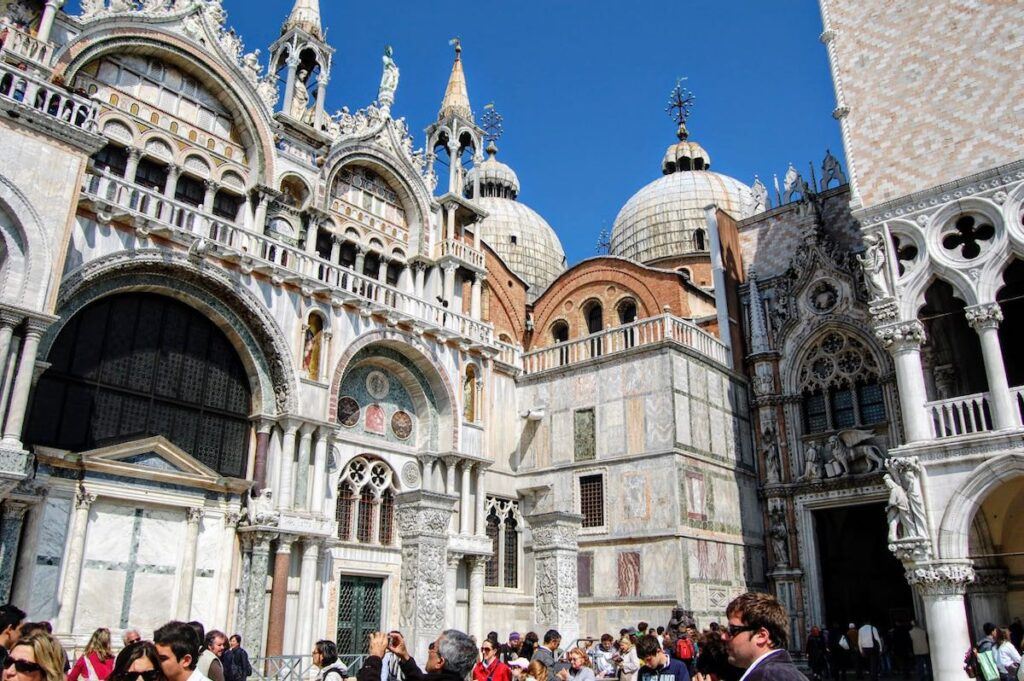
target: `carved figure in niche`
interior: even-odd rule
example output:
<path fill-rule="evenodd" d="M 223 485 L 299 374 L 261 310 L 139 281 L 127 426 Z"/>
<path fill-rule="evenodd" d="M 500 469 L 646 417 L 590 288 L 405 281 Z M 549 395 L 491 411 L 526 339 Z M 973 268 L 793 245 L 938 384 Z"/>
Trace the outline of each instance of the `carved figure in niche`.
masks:
<path fill-rule="evenodd" d="M 911 520 L 909 499 L 906 492 L 893 478 L 890 474 L 886 473 L 882 478 L 890 493 L 886 508 L 888 527 L 888 540 L 895 543 L 900 537 L 899 527 L 902 527 L 906 536 L 908 524 Z"/>
<path fill-rule="evenodd" d="M 777 483 L 781 481 L 781 457 L 774 428 L 771 426 L 767 426 L 762 433 L 762 451 L 765 457 L 766 469 L 766 475 L 768 483 Z"/>
<path fill-rule="evenodd" d="M 797 481 L 814 481 L 822 478 L 822 465 L 818 449 L 812 444 L 808 444 L 804 453 L 804 469 L 802 474 Z"/>
<path fill-rule="evenodd" d="M 385 415 L 384 410 L 380 405 L 374 404 L 366 407 L 365 414 L 365 428 L 367 432 L 383 435 L 385 434 Z"/>
<path fill-rule="evenodd" d="M 466 369 L 466 373 L 463 386 L 463 417 L 466 422 L 477 422 L 477 377 L 475 365 L 469 364 Z"/>
<path fill-rule="evenodd" d="M 926 526 L 924 506 L 918 478 L 919 464 L 916 458 L 890 460 L 887 464 L 888 473 L 882 478 L 891 492 L 887 508 L 887 516 L 889 523 L 889 541 L 896 541 L 902 539 L 926 537 Z"/>
<path fill-rule="evenodd" d="M 865 282 L 869 295 L 869 299 L 873 301 L 892 297 L 885 273 L 886 259 L 882 239 L 876 235 L 870 234 L 864 236 L 865 249 L 863 254 L 858 254 L 856 258 L 862 268 Z"/>
<path fill-rule="evenodd" d="M 788 537 L 789 533 L 785 520 L 785 513 L 784 509 L 780 507 L 776 507 L 770 514 L 770 519 L 769 532 L 775 556 L 776 564 L 784 566 L 789 564 L 789 546 Z"/>
<path fill-rule="evenodd" d="M 302 370 L 309 380 L 319 380 L 321 355 L 323 340 L 323 320 L 318 314 L 310 314 L 304 333 L 304 344 Z"/>
<path fill-rule="evenodd" d="M 307 112 L 310 96 L 307 87 L 307 82 L 310 72 L 306 69 L 300 69 L 296 75 L 292 99 L 290 104 L 289 115 L 293 118 L 300 121 L 304 121 L 307 116 Z"/>
<path fill-rule="evenodd" d="M 397 88 L 399 80 L 399 70 L 393 58 L 393 50 L 391 45 L 386 46 L 382 57 L 383 65 L 383 71 L 378 94 L 378 101 L 383 105 L 388 106 L 393 102 L 395 92 Z"/>

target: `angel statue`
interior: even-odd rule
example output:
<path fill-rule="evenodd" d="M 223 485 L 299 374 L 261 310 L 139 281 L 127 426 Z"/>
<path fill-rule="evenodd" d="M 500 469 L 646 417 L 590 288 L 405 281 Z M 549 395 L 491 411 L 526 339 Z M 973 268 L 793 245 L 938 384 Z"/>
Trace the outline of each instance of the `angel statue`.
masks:
<path fill-rule="evenodd" d="M 879 235 L 869 234 L 863 237 L 865 247 L 864 254 L 855 256 L 863 270 L 865 282 L 871 301 L 889 298 L 891 295 L 885 273 L 886 259 L 884 251 L 884 245 Z"/>
<path fill-rule="evenodd" d="M 394 100 L 394 96 L 397 89 L 400 75 L 399 69 L 393 59 L 393 48 L 389 45 L 385 47 L 382 61 L 384 66 L 379 88 L 378 97 L 378 102 L 384 107 L 390 107 Z"/>

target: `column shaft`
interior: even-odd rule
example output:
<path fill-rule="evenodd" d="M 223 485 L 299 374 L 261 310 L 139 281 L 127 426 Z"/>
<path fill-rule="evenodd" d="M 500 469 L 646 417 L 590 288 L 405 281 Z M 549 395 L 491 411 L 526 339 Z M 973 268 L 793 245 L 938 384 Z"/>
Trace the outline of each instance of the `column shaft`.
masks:
<path fill-rule="evenodd" d="M 307 498 L 312 437 L 314 428 L 306 426 L 301 429 L 298 452 L 298 460 L 296 470 L 294 505 L 296 509 L 306 509 L 308 500 Z"/>
<path fill-rule="evenodd" d="M 264 644 L 263 631 L 264 611 L 266 600 L 266 590 L 269 565 L 269 546 L 270 538 L 266 535 L 260 534 L 253 537 L 252 552 L 248 571 L 243 573 L 243 579 L 247 580 L 246 621 L 249 652 L 252 657 L 260 657 L 265 649 Z"/>
<path fill-rule="evenodd" d="M 478 273 L 472 282 L 471 293 L 471 317 L 478 320 L 481 319 L 481 312 L 482 276 Z"/>
<path fill-rule="evenodd" d="M 256 447 L 254 459 L 254 484 L 252 490 L 253 493 L 257 493 L 267 487 L 267 458 L 270 441 L 270 433 L 274 424 L 268 421 L 261 421 L 258 426 L 256 440 Z"/>
<path fill-rule="evenodd" d="M 964 653 L 971 645 L 971 638 L 968 631 L 963 594 L 959 595 L 922 595 L 929 638 L 934 681 L 962 681 L 964 677 L 963 664 Z"/>
<path fill-rule="evenodd" d="M 470 496 L 471 466 L 469 462 L 463 462 L 461 472 L 460 509 L 459 528 L 460 534 L 469 534 L 472 532 L 471 519 L 471 500 Z"/>
<path fill-rule="evenodd" d="M 299 620 L 300 626 L 299 639 L 296 643 L 296 650 L 301 651 L 311 650 L 314 642 L 314 628 L 317 567 L 319 556 L 319 543 L 315 541 L 305 541 L 302 556 L 300 582 L 299 605 Z"/>
<path fill-rule="evenodd" d="M 903 416 L 905 435 L 908 443 L 929 439 L 932 435 L 925 408 L 926 393 L 920 357 L 920 351 L 918 347 L 899 349 L 894 355 L 901 411 Z"/>
<path fill-rule="evenodd" d="M 201 520 L 203 513 L 202 508 L 188 508 L 186 512 L 188 518 L 181 570 L 179 577 L 179 588 L 176 612 L 176 619 L 188 622 L 191 618 L 191 609 L 197 559 L 198 539 Z"/>
<path fill-rule="evenodd" d="M 290 568 L 291 537 L 279 537 L 277 550 L 275 554 L 269 614 L 266 653 L 266 657 L 281 656 L 283 651 L 288 580 Z"/>
<path fill-rule="evenodd" d="M 41 331 L 30 327 L 26 332 L 11 396 L 7 419 L 4 429 L 3 442 L 6 446 L 20 450 L 22 448 L 21 437 L 26 409 L 33 378 L 37 353 L 41 335 Z"/>
<path fill-rule="evenodd" d="M 486 495 L 483 484 L 484 474 L 484 467 L 480 464 L 475 465 L 476 475 L 476 492 L 474 520 L 475 526 L 475 534 L 482 537 L 486 535 L 485 507 L 486 501 Z"/>
<path fill-rule="evenodd" d="M 455 622 L 457 577 L 458 567 L 462 558 L 462 554 L 450 553 L 448 556 L 447 567 L 445 575 L 445 590 L 446 594 L 445 605 L 445 628 L 457 628 L 457 623 Z"/>
<path fill-rule="evenodd" d="M 70 535 L 71 540 L 65 560 L 60 608 L 57 620 L 56 631 L 62 634 L 71 634 L 74 622 L 74 617 L 77 604 L 87 531 L 90 507 L 96 496 L 86 491 L 84 487 L 80 487 L 74 501 L 75 507 Z"/>
<path fill-rule="evenodd" d="M 278 508 L 282 510 L 288 510 L 292 508 L 293 490 L 293 469 L 296 444 L 296 434 L 299 427 L 295 424 L 287 424 L 284 431 L 278 477 L 279 484 L 278 499 Z"/>
<path fill-rule="evenodd" d="M 11 589 L 15 572 L 19 546 L 24 516 L 29 507 L 26 503 L 9 500 L 4 502 L 0 516 L 0 602 L 6 603 L 10 602 Z"/>
<path fill-rule="evenodd" d="M 37 39 L 42 42 L 48 42 L 58 7 L 58 0 L 46 0 L 40 20 L 39 26 L 37 32 Z"/>
<path fill-rule="evenodd" d="M 477 641 L 482 641 L 485 633 L 483 629 L 483 608 L 485 573 L 485 559 L 481 556 L 475 556 L 471 558 L 468 566 L 470 570 L 469 579 L 469 634 L 475 636 Z"/>
<path fill-rule="evenodd" d="M 995 429 L 999 430 L 1019 427 L 1020 420 L 1015 402 L 1015 397 L 1011 395 L 1006 375 L 1004 361 L 998 334 L 998 327 L 994 325 L 988 325 L 978 330 L 989 389 L 989 397 Z"/>
<path fill-rule="evenodd" d="M 329 435 L 328 430 L 320 430 L 315 447 L 311 509 L 314 513 L 319 514 L 323 512 L 325 499 L 327 495 L 326 486 L 326 465 Z"/>

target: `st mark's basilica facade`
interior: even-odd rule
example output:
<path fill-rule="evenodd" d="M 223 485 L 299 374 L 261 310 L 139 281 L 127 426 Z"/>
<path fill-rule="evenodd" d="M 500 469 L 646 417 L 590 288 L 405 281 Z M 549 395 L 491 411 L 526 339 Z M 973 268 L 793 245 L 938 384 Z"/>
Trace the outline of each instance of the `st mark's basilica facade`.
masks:
<path fill-rule="evenodd" d="M 796 642 L 812 623 L 925 621 L 939 678 L 958 679 L 962 654 L 983 621 L 1007 622 L 1024 611 L 1023 362 L 1013 349 L 1024 321 L 1024 178 L 1019 4 L 976 0 L 913 3 L 819 0 L 848 167 L 829 154 L 806 172 L 792 167 L 772 190 L 711 171 L 711 155 L 687 131 L 682 92 L 677 138 L 616 218 L 607 253 L 568 267 L 556 231 L 519 199 L 520 179 L 502 159 L 470 99 L 460 45 L 436 115 L 422 140 L 393 108 L 400 70 L 387 50 L 377 101 L 332 113 L 324 109 L 334 51 L 325 41 L 317 0 L 298 0 L 285 16 L 280 38 L 261 52 L 242 45 L 218 0 L 83 0 L 80 14 L 64 14 L 58 1 L 2 0 L 0 4 L 0 431 L 0 597 L 53 624 L 66 643 L 81 644 L 96 626 L 153 628 L 173 616 L 240 632 L 256 656 L 305 654 L 314 640 L 329 637 L 354 654 L 370 629 L 400 627 L 421 652 L 442 628 L 562 631 L 567 641 L 686 608 L 702 625 L 719 618 L 731 597 L 750 588 L 775 592 L 789 608 Z"/>

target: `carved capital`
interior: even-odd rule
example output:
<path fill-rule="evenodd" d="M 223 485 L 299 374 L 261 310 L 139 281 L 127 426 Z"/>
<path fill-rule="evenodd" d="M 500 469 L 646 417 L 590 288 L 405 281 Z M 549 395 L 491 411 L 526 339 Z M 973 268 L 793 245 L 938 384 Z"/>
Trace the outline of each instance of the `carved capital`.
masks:
<path fill-rule="evenodd" d="M 965 314 L 968 322 L 975 330 L 979 331 L 989 328 L 998 328 L 1004 317 L 999 303 L 992 302 L 972 306 L 965 308 Z"/>
<path fill-rule="evenodd" d="M 907 581 L 924 597 L 947 598 L 962 597 L 966 590 L 967 585 L 974 581 L 974 568 L 968 563 L 923 563 L 908 567 L 906 571 Z"/>
<path fill-rule="evenodd" d="M 205 512 L 203 508 L 199 507 L 188 507 L 186 511 L 187 522 L 192 525 L 198 525 L 202 519 Z"/>
<path fill-rule="evenodd" d="M 225 513 L 223 518 L 225 527 L 236 527 L 239 523 L 241 516 L 238 512 L 229 511 Z"/>
<path fill-rule="evenodd" d="M 449 568 L 456 568 L 463 558 L 463 554 L 454 552 L 449 552 L 447 557 L 447 561 Z"/>
<path fill-rule="evenodd" d="M 91 505 L 97 498 L 96 494 L 87 491 L 83 484 L 79 484 L 74 501 L 76 509 L 81 509 L 88 510 Z"/>
<path fill-rule="evenodd" d="M 923 324 L 917 320 L 903 322 L 899 322 L 878 327 L 875 330 L 875 335 L 885 348 L 894 353 L 909 350 L 918 350 L 926 338 Z"/>
<path fill-rule="evenodd" d="M 8 310 L 0 310 L 0 326 L 11 327 L 17 327 L 25 318 L 24 314 L 22 314 Z"/>

